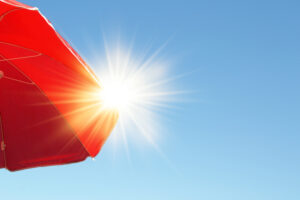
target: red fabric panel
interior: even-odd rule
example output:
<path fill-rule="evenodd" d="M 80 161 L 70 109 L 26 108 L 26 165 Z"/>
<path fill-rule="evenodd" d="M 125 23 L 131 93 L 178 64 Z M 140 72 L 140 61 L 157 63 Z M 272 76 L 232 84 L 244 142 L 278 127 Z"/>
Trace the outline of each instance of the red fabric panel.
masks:
<path fill-rule="evenodd" d="M 7 75 L 14 74 L 13 78 L 23 76 L 11 63 L 2 60 L 0 63 L 0 71 L 4 72 L 4 76 L 0 80 L 0 100 L 1 98 L 0 108 L 3 128 L 4 140 L 6 146 L 5 150 L 6 164 L 6 168 L 12 171 L 39 166 L 53 165 L 81 161 L 85 159 L 89 155 L 71 128 L 55 107 L 43 93 L 40 89 L 30 82 L 24 82 L 25 76 L 22 80 L 13 79 Z"/>

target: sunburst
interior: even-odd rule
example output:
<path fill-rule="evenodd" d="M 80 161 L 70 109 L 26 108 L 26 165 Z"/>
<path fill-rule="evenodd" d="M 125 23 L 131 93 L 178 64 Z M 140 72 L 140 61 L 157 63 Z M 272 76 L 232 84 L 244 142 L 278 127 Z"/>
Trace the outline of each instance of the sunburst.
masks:
<path fill-rule="evenodd" d="M 175 89 L 174 82 L 175 78 L 170 75 L 170 66 L 167 61 L 159 57 L 160 48 L 151 55 L 141 55 L 130 48 L 124 48 L 124 45 L 118 44 L 114 49 L 106 42 L 105 54 L 91 64 L 99 77 L 100 83 L 102 88 L 98 93 L 98 97 L 102 104 L 104 109 L 113 112 L 119 112 L 119 120 L 117 126 L 112 133 L 113 141 L 121 139 L 124 143 L 128 152 L 127 139 L 129 134 L 135 138 L 143 138 L 162 154 L 157 144 L 157 137 L 162 134 L 160 130 L 163 125 L 160 124 L 160 117 L 161 111 L 170 109 L 173 102 L 177 100 L 179 94 L 184 92 Z"/>

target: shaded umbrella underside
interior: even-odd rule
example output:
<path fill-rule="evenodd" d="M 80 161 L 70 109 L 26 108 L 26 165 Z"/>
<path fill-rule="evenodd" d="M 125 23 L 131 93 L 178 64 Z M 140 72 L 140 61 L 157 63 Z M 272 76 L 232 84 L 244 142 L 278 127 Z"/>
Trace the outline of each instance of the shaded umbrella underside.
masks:
<path fill-rule="evenodd" d="M 40 13 L 37 9 L 29 7 L 12 0 L 1 0 L 0 5 L 0 70 L 4 75 L 0 80 L 0 111 L 1 119 L 0 140 L 5 142 L 5 150 L 0 152 L 0 167 L 5 167 L 11 170 L 15 170 L 33 167 L 69 163 L 83 160 L 88 156 L 96 157 L 116 122 L 118 117 L 116 113 L 107 116 L 99 111 L 99 105 L 95 102 L 86 100 L 86 96 L 95 91 L 100 89 L 92 72 L 80 57 L 59 34 L 55 31 L 50 23 Z"/>
<path fill-rule="evenodd" d="M 42 166 L 75 162 L 83 160 L 89 155 L 79 140 L 74 132 L 56 108 L 42 92 L 14 67 L 7 61 L 0 62 L 0 70 L 5 72 L 5 76 L 0 81 L 0 96 L 1 102 L 0 106 L 1 116 L 1 142 L 4 141 L 5 145 L 5 150 L 1 151 L 0 160 L 0 167 L 5 167 L 11 171 L 38 166 Z"/>

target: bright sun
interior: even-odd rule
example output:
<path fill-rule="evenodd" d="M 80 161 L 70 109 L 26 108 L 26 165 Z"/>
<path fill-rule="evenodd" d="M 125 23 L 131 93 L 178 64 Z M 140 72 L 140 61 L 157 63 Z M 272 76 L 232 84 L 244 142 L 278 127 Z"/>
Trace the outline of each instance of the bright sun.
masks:
<path fill-rule="evenodd" d="M 99 95 L 105 109 L 116 109 L 120 112 L 125 111 L 136 99 L 135 88 L 132 84 L 131 86 L 127 81 L 119 80 L 111 80 L 111 81 L 103 83 L 103 88 L 100 92 Z"/>
<path fill-rule="evenodd" d="M 168 63 L 158 59 L 159 50 L 150 55 L 145 54 L 143 55 L 136 54 L 130 49 L 124 49 L 119 45 L 115 48 L 111 49 L 106 46 L 105 52 L 105 56 L 92 63 L 91 66 L 97 66 L 96 73 L 99 77 L 100 85 L 102 89 L 98 93 L 97 97 L 100 101 L 103 109 L 109 111 L 113 112 L 117 111 L 119 115 L 119 121 L 111 137 L 113 142 L 117 142 L 121 139 L 128 152 L 128 146 L 127 138 L 131 136 L 135 140 L 139 138 L 144 139 L 157 149 L 156 150 L 160 151 L 156 141 L 160 135 L 161 131 L 160 118 L 161 111 L 168 109 L 172 107 L 172 103 L 177 100 L 178 94 L 182 93 L 172 89 L 175 78 L 170 76 L 168 69 Z M 142 142 L 139 139 L 139 144 Z"/>

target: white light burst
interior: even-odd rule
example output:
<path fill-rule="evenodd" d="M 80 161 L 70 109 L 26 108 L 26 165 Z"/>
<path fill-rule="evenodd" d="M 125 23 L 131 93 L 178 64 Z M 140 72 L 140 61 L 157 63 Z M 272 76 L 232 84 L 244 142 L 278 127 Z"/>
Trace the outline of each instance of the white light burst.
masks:
<path fill-rule="evenodd" d="M 113 132 L 111 137 L 115 140 L 122 139 L 128 152 L 127 137 L 130 135 L 135 138 L 143 138 L 153 146 L 161 153 L 156 142 L 156 140 L 161 131 L 160 119 L 162 111 L 170 107 L 172 103 L 180 92 L 172 89 L 174 79 L 170 77 L 168 61 L 167 63 L 158 57 L 161 48 L 150 55 L 139 53 L 135 54 L 131 48 L 126 49 L 118 45 L 111 50 L 106 44 L 105 55 L 91 65 L 95 67 L 102 89 L 99 93 L 99 97 L 103 104 L 104 109 L 116 111 L 119 113 L 119 120 L 117 126 Z"/>

